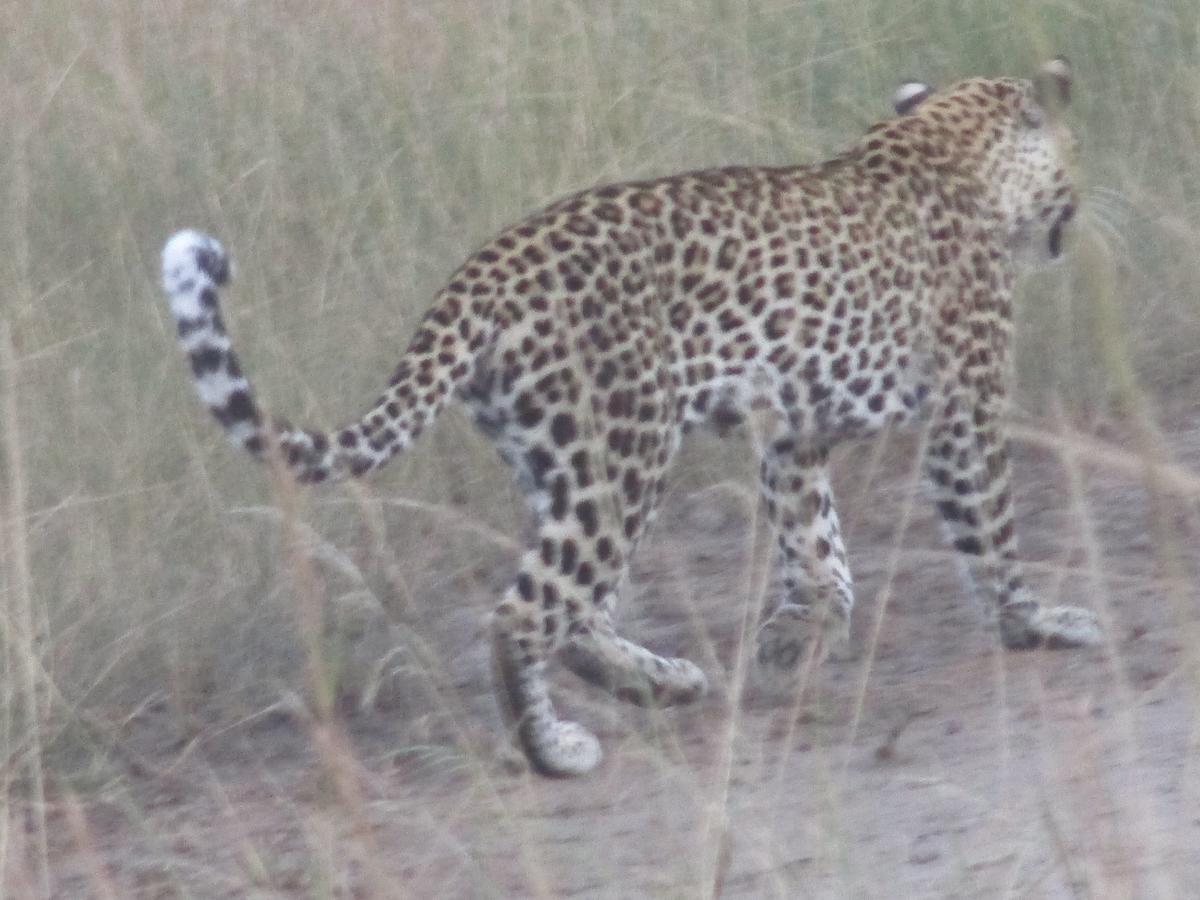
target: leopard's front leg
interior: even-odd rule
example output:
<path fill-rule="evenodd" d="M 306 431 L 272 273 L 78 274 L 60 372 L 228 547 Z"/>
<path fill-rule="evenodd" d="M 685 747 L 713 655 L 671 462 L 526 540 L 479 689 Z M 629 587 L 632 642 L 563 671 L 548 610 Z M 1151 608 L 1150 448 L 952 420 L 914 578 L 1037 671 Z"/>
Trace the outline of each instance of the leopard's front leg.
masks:
<path fill-rule="evenodd" d="M 956 549 L 969 557 L 975 582 L 996 612 L 1002 643 L 1011 650 L 1039 647 L 1063 648 L 1093 645 L 1102 641 L 1102 632 L 1094 612 L 1072 606 L 1042 607 L 1025 586 L 1018 555 L 1012 508 L 1008 449 L 997 404 L 958 392 L 948 394 L 935 414 L 925 461 L 937 508 L 945 524 L 949 540 Z"/>
<path fill-rule="evenodd" d="M 761 489 L 769 518 L 776 532 L 783 589 L 781 602 L 759 629 L 755 658 L 757 677 L 763 686 L 778 692 L 792 687 L 805 665 L 821 661 L 833 647 L 846 641 L 853 602 L 852 583 L 828 475 L 826 447 L 808 447 L 790 437 L 781 437 L 768 444 L 761 463 Z"/>

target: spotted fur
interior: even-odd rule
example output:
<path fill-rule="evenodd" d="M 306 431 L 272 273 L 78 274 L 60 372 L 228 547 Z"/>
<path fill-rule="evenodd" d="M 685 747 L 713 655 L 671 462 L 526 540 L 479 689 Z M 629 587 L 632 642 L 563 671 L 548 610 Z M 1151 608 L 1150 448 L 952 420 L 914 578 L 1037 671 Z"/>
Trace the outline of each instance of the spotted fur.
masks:
<path fill-rule="evenodd" d="M 767 513 L 777 532 L 784 596 L 760 632 L 757 659 L 767 680 L 785 680 L 847 630 L 854 592 L 827 474 L 828 448 L 842 440 L 925 419 L 929 426 L 926 471 L 953 546 L 975 561 L 979 585 L 997 612 L 1005 646 L 1085 645 L 1100 639 L 1094 616 L 1074 608 L 1044 609 L 1027 593 L 1017 559 L 1002 413 L 1008 393 L 1013 285 L 1022 264 L 1057 257 L 1077 200 L 1069 174 L 1074 146 L 1059 114 L 1069 98 L 1069 69 L 1056 59 L 1032 81 L 973 78 L 940 92 L 909 82 L 897 95 L 898 116 L 873 127 L 852 148 L 819 166 L 726 168 L 591 189 L 561 201 L 506 230 L 470 257 L 437 295 L 379 400 L 359 419 L 330 433 L 300 429 L 263 415 L 234 355 L 217 306 L 230 266 L 218 242 L 190 230 L 173 236 L 163 252 L 164 284 L 198 392 L 233 442 L 261 458 L 274 447 L 299 481 L 318 482 L 366 474 L 409 446 L 452 398 L 464 403 L 513 468 L 529 499 L 537 528 L 491 621 L 501 702 L 534 768 L 552 775 L 578 774 L 598 764 L 601 748 L 586 729 L 555 717 L 544 672 L 556 650 L 576 673 L 630 702 L 664 704 L 691 700 L 705 692 L 705 677 L 691 662 L 659 656 L 616 635 L 610 618 L 615 598 L 659 497 L 663 477 L 689 424 L 715 419 L 726 425 L 754 405 L 772 408 L 776 424 L 762 458 L 761 481 Z"/>

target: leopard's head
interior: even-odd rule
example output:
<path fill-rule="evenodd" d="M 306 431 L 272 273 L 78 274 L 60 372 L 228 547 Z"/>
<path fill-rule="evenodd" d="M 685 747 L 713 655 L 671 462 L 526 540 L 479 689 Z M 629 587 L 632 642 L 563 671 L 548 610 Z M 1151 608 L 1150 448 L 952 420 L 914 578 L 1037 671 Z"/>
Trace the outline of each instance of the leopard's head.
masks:
<path fill-rule="evenodd" d="M 1062 254 L 1065 229 L 1077 210 L 1077 192 L 1073 181 L 1076 142 L 1064 120 L 1071 93 L 1071 71 L 1066 59 L 1058 58 L 1045 62 L 1033 79 L 971 78 L 940 91 L 915 81 L 901 86 L 895 97 L 895 108 L 909 123 L 905 131 L 921 135 L 928 156 L 948 178 L 956 171 L 965 174 L 981 187 L 985 204 L 1016 258 L 1026 263 L 1040 264 L 1056 259 Z"/>

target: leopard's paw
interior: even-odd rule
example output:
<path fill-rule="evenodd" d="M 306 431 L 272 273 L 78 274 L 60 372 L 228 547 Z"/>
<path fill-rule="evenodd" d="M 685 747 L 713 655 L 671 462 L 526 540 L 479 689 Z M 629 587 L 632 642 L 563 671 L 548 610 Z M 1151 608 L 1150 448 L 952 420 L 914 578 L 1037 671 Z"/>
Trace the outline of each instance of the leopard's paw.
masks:
<path fill-rule="evenodd" d="M 1103 632 L 1096 614 L 1089 610 L 1077 607 L 1059 606 L 1041 609 L 1033 620 L 1032 627 L 1040 637 L 1043 645 L 1052 649 L 1074 648 L 1099 645 L 1103 640 Z"/>
<path fill-rule="evenodd" d="M 849 624 L 845 616 L 835 612 L 820 616 L 809 606 L 786 604 L 775 611 L 760 628 L 756 638 L 756 648 L 753 671 L 756 684 L 773 694 L 785 694 L 794 691 L 804 674 L 823 661 L 831 652 L 844 645 L 848 640 Z"/>
<path fill-rule="evenodd" d="M 602 751 L 598 739 L 581 725 L 567 721 L 529 719 L 518 730 L 519 739 L 532 768 L 539 774 L 554 777 L 571 777 L 586 774 L 595 768 L 602 760 Z"/>
<path fill-rule="evenodd" d="M 708 690 L 708 680 L 704 673 L 696 664 L 685 658 L 664 658 L 660 670 L 655 671 L 651 684 L 651 694 L 654 705 L 665 706 L 685 704 L 693 702 L 706 694 Z"/>
<path fill-rule="evenodd" d="M 1066 649 L 1099 645 L 1103 640 L 1103 631 L 1094 612 L 1079 607 L 1060 606 L 1023 611 L 1019 616 L 1005 616 L 1001 614 L 1000 624 L 1003 643 L 1008 649 L 1029 649 L 1041 647 L 1052 649 Z"/>

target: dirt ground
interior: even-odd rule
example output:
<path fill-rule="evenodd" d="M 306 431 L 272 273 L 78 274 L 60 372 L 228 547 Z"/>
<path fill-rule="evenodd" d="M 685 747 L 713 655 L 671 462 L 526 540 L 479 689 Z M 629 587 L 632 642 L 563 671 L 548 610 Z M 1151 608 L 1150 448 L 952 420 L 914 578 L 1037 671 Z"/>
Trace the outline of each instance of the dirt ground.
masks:
<path fill-rule="evenodd" d="M 439 685 L 401 685 L 404 698 L 349 717 L 320 756 L 321 736 L 288 715 L 274 714 L 184 745 L 166 743 L 151 711 L 129 735 L 143 763 L 75 807 L 64 799 L 48 810 L 55 896 L 240 897 L 301 896 L 524 897 L 1200 897 L 1200 802 L 1197 604 L 1179 585 L 1198 585 L 1193 509 L 1170 499 L 1152 502 L 1140 477 L 1087 466 L 1074 496 L 1069 471 L 1049 453 L 1024 447 L 1018 454 L 1018 520 L 1031 580 L 1045 601 L 1096 607 L 1106 622 L 1110 643 L 1091 651 L 1000 653 L 977 605 L 969 600 L 925 503 L 908 488 L 912 443 L 905 437 L 874 457 L 871 447 L 851 449 L 837 459 L 837 485 L 859 597 L 848 655 L 829 662 L 796 704 L 730 692 L 746 597 L 754 591 L 754 516 L 736 490 L 672 491 L 650 541 L 642 548 L 621 617 L 624 633 L 657 649 L 691 656 L 708 671 L 715 693 L 691 707 L 660 712 L 623 707 L 558 669 L 554 677 L 560 711 L 597 731 L 607 756 L 597 773 L 571 781 L 542 780 L 522 771 L 502 745 L 480 623 L 493 598 L 482 586 L 454 605 L 425 598 L 415 632 L 451 663 Z M 1178 540 L 1175 579 L 1152 543 L 1165 531 Z M 1180 448 L 1196 442 L 1190 430 L 1177 436 Z"/>

